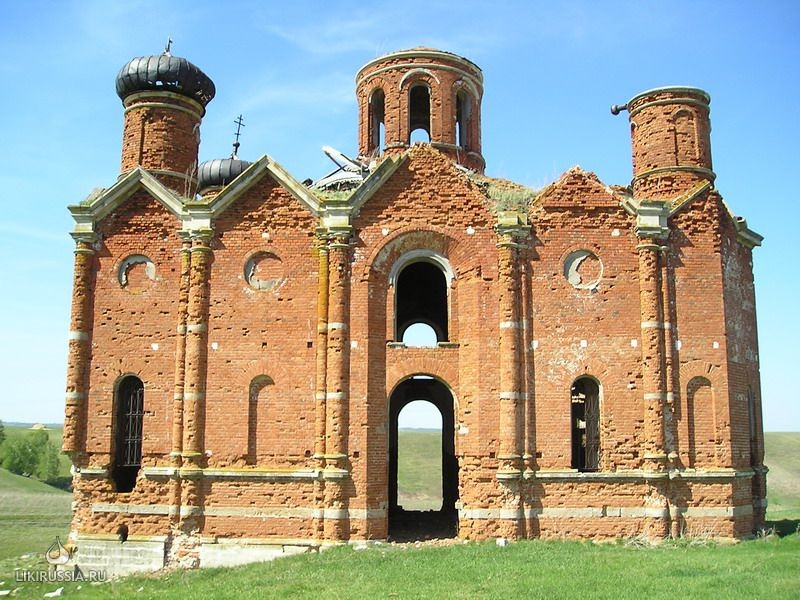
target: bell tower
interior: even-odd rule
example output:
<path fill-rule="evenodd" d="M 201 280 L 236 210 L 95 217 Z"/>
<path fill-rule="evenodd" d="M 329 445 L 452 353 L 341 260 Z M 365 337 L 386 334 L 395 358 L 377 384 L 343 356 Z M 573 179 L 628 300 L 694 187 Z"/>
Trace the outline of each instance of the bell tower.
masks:
<path fill-rule="evenodd" d="M 484 173 L 485 163 L 481 151 L 481 103 L 483 91 L 483 75 L 479 67 L 467 59 L 448 52 L 427 48 L 416 48 L 396 52 L 374 59 L 361 68 L 356 77 L 356 90 L 359 106 L 359 154 L 367 158 L 404 151 L 411 143 L 413 139 L 421 137 L 452 158 L 455 162 L 480 173 Z"/>
<path fill-rule="evenodd" d="M 632 145 L 633 173 L 632 187 L 636 196 L 655 199 L 671 197 L 687 191 L 701 181 L 714 181 L 715 175 L 712 169 L 710 138 L 710 96 L 701 89 L 689 87 L 662 87 L 638 94 L 625 105 L 611 107 L 614 115 L 626 109 L 629 113 Z"/>

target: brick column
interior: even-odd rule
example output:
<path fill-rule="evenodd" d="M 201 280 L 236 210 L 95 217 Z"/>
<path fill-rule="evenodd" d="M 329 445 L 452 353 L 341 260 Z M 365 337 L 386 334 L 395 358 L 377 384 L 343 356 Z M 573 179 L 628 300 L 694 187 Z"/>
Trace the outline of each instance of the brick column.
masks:
<path fill-rule="evenodd" d="M 504 499 L 501 514 L 504 535 L 514 538 L 519 537 L 523 515 L 521 494 L 522 460 L 522 413 L 524 397 L 522 379 L 523 358 L 521 345 L 522 335 L 520 280 L 520 245 L 517 241 L 518 232 L 498 230 L 498 238 L 499 349 L 499 438 L 497 479 L 504 485 Z"/>
<path fill-rule="evenodd" d="M 344 486 L 349 482 L 347 447 L 349 419 L 349 357 L 350 351 L 349 322 L 350 308 L 349 304 L 350 272 L 350 232 L 337 232 L 329 241 L 327 348 L 325 446 L 325 468 L 323 474 L 325 481 L 325 510 L 324 537 L 330 540 L 341 540 L 349 537 L 349 523 L 347 517 L 347 499 Z"/>
<path fill-rule="evenodd" d="M 522 405 L 521 356 L 521 335 L 519 269 L 519 247 L 512 234 L 502 233 L 498 245 L 499 333 L 500 388 L 499 401 L 500 412 L 499 451 L 499 473 L 511 475 L 521 473 L 521 409 Z"/>
<path fill-rule="evenodd" d="M 186 366 L 186 334 L 189 298 L 191 266 L 191 240 L 184 236 L 180 257 L 179 291 L 178 304 L 178 317 L 176 341 L 172 431 L 172 439 L 170 456 L 173 466 L 179 469 L 182 465 L 184 402 L 184 393 Z M 171 519 L 177 519 L 181 500 L 181 487 L 180 478 L 176 476 L 172 479 L 171 494 Z"/>
<path fill-rule="evenodd" d="M 191 534 L 199 528 L 198 521 L 201 517 L 203 501 L 201 470 L 205 464 L 204 445 L 206 379 L 207 379 L 208 333 L 211 266 L 213 262 L 213 252 L 209 245 L 211 234 L 210 230 L 191 233 L 189 281 L 186 327 L 186 358 L 185 365 L 183 437 L 181 459 L 182 496 L 181 500 L 180 521 L 184 533 Z M 191 564 L 200 559 L 194 555 L 195 549 L 189 549 L 187 560 Z"/>
<path fill-rule="evenodd" d="M 675 345 L 676 335 L 674 312 L 674 298 L 673 275 L 670 258 L 670 246 L 660 246 L 661 256 L 662 305 L 664 326 L 663 333 L 665 398 L 666 402 L 664 416 L 665 451 L 667 455 L 668 462 L 672 463 L 678 458 L 677 443 L 677 425 L 674 418 L 675 406 L 678 399 L 676 380 L 677 350 Z"/>
<path fill-rule="evenodd" d="M 536 461 L 535 397 L 533 337 L 533 325 L 532 274 L 530 248 L 526 247 L 520 253 L 521 258 L 520 277 L 520 294 L 522 327 L 521 334 L 522 385 L 524 395 L 523 426 L 523 460 L 524 472 L 527 477 L 537 470 Z"/>
<path fill-rule="evenodd" d="M 318 291 L 316 353 L 315 412 L 315 439 L 314 452 L 318 467 L 322 470 L 325 466 L 326 436 L 326 388 L 328 337 L 329 252 L 327 245 L 327 239 L 321 235 L 318 239 Z M 325 505 L 324 480 L 315 480 L 315 496 L 319 517 L 315 519 L 315 530 L 318 538 L 322 538 L 324 534 L 324 518 L 322 517 Z"/>
<path fill-rule="evenodd" d="M 641 238 L 638 246 L 642 351 L 642 380 L 644 407 L 643 467 L 645 471 L 663 473 L 663 477 L 650 478 L 649 508 L 653 511 L 654 520 L 648 524 L 647 530 L 656 537 L 666 537 L 669 533 L 669 508 L 666 488 L 668 481 L 665 470 L 666 462 L 664 428 L 664 411 L 666 401 L 664 343 L 664 319 L 660 258 L 661 249 L 654 239 Z"/>
<path fill-rule="evenodd" d="M 85 459 L 86 443 L 88 388 L 88 378 L 91 361 L 91 341 L 93 325 L 93 307 L 95 272 L 95 251 L 93 247 L 94 234 L 84 235 L 75 234 L 75 238 L 73 290 L 68 349 L 65 420 L 63 434 L 63 451 L 68 454 L 75 465 L 83 466 Z"/>
<path fill-rule="evenodd" d="M 182 457 L 192 466 L 199 466 L 204 452 L 204 425 L 208 346 L 208 329 L 210 290 L 210 276 L 213 252 L 209 245 L 210 234 L 205 231 L 200 234 L 193 234 L 190 252 L 189 292 L 188 297 L 186 328 L 186 351 L 184 392 L 183 448 Z"/>
<path fill-rule="evenodd" d="M 664 433 L 664 405 L 666 400 L 665 383 L 665 364 L 663 348 L 663 336 L 664 326 L 662 305 L 661 274 L 659 255 L 661 247 L 652 240 L 642 239 L 637 247 L 639 255 L 639 272 L 642 346 L 642 380 L 645 412 L 644 427 L 644 468 L 652 470 L 662 470 L 666 459 Z"/>

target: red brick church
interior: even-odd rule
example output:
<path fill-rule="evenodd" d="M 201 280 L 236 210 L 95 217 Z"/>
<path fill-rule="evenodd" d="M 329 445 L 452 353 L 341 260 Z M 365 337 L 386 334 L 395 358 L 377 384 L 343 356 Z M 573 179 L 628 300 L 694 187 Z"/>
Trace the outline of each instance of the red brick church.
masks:
<path fill-rule="evenodd" d="M 213 81 L 191 62 L 168 53 L 130 60 L 115 80 L 124 115 L 121 172 L 115 182 L 73 207 L 75 256 L 63 449 L 74 462 L 74 513 L 71 538 L 80 564 L 115 571 L 232 564 L 360 540 L 384 540 L 429 527 L 463 539 L 560 537 L 605 538 L 638 535 L 660 538 L 705 533 L 724 538 L 744 538 L 763 525 L 766 499 L 752 251 L 762 239 L 728 209 L 716 188 L 710 149 L 709 94 L 697 88 L 669 87 L 648 91 L 611 110 L 628 114 L 633 153 L 631 184 L 610 186 L 576 166 L 541 191 L 487 176 L 481 146 L 482 71 L 471 61 L 448 52 L 418 47 L 371 60 L 356 74 L 359 155 L 319 182 L 299 182 L 269 155 L 249 163 L 236 155 L 197 165 L 201 121 L 215 93 Z M 430 401 L 442 415 L 442 508 L 425 514 L 402 509 L 397 490 L 398 414 L 413 400 Z M 432 331 L 437 343 L 422 348 L 404 344 L 407 328 L 420 323 Z"/>

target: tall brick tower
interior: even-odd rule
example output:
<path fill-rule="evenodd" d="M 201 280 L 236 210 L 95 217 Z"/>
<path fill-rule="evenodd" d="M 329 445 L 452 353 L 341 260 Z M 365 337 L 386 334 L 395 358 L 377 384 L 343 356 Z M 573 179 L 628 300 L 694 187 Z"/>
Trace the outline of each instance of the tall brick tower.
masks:
<path fill-rule="evenodd" d="M 401 152 L 410 145 L 413 131 L 424 130 L 431 144 L 460 164 L 482 174 L 486 165 L 481 152 L 481 101 L 483 93 L 483 75 L 479 67 L 467 59 L 448 52 L 427 48 L 415 48 L 396 52 L 374 59 L 361 68 L 356 77 L 356 90 L 359 106 L 359 155 L 374 156 Z"/>
<path fill-rule="evenodd" d="M 710 97 L 705 91 L 691 87 L 662 87 L 638 94 L 627 103 L 631 127 L 634 176 L 632 183 L 634 194 L 639 197 L 653 198 L 670 196 L 689 190 L 702 181 L 713 182 L 715 175 L 712 170 L 709 111 Z"/>
<path fill-rule="evenodd" d="M 145 168 L 170 188 L 185 193 L 195 186 L 201 120 L 205 113 L 205 107 L 215 96 L 215 87 L 211 79 L 196 66 L 184 58 L 172 56 L 167 48 L 162 55 L 134 58 L 122 67 L 116 79 L 116 90 L 125 107 L 121 170 L 122 175 L 138 166 Z"/>

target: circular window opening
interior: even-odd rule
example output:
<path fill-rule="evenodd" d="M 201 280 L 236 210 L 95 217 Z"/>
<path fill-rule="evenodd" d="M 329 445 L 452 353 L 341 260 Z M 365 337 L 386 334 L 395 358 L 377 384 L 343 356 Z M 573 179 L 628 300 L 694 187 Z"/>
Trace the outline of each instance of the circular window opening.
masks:
<path fill-rule="evenodd" d="M 249 258 L 245 265 L 244 274 L 246 282 L 253 288 L 259 290 L 271 290 L 277 287 L 283 279 L 283 268 L 282 261 L 274 254 L 267 252 L 258 252 Z"/>
<path fill-rule="evenodd" d="M 156 271 L 154 263 L 145 255 L 130 255 L 121 262 L 118 273 L 118 280 L 121 286 L 131 292 L 138 292 L 143 290 L 149 286 L 150 282 L 154 281 L 156 277 Z"/>
<path fill-rule="evenodd" d="M 602 261 L 592 252 L 588 250 L 582 249 L 570 253 L 566 258 L 564 262 L 564 276 L 570 284 L 577 289 L 589 289 L 594 290 L 597 288 L 602 277 L 603 269 Z"/>

